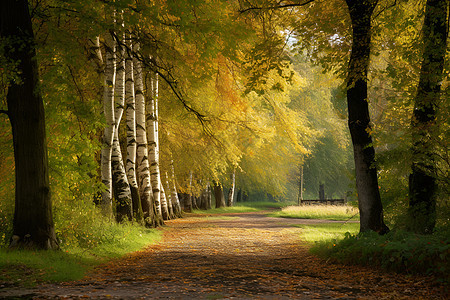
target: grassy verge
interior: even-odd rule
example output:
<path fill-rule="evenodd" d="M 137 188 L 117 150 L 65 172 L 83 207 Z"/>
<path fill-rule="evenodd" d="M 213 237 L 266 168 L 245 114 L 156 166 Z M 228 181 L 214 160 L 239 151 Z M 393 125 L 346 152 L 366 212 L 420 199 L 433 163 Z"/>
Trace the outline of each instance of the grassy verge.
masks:
<path fill-rule="evenodd" d="M 193 213 L 200 214 L 215 214 L 232 213 L 236 213 L 255 212 L 264 210 L 269 209 L 281 208 L 286 206 L 286 203 L 278 202 L 247 202 L 243 203 L 239 203 L 234 205 L 235 206 L 229 207 L 215 208 L 207 210 L 193 210 Z"/>
<path fill-rule="evenodd" d="M 4 248 L 0 249 L 0 283 L 6 286 L 32 286 L 39 283 L 46 282 L 55 282 L 75 280 L 80 279 L 90 270 L 95 266 L 110 259 L 122 256 L 127 253 L 139 250 L 145 246 L 160 240 L 161 236 L 161 232 L 155 229 L 148 229 L 130 224 L 121 225 L 111 223 L 104 227 L 105 231 L 102 236 L 88 246 L 83 247 L 78 244 L 73 243 L 60 246 L 62 251 L 32 251 L 28 250 L 10 251 Z M 104 233 L 108 230 L 108 234 Z"/>
<path fill-rule="evenodd" d="M 359 223 L 321 223 L 323 224 L 305 225 L 296 225 L 296 227 L 302 228 L 302 233 L 301 238 L 305 241 L 310 243 L 327 242 L 332 242 L 336 240 L 340 240 L 344 238 L 346 233 L 357 234 L 359 230 Z"/>
<path fill-rule="evenodd" d="M 450 237 L 448 229 L 446 233 L 437 233 L 433 235 L 419 235 L 402 231 L 393 231 L 383 236 L 381 236 L 374 232 L 369 232 L 357 235 L 350 233 L 346 233 L 344 238 L 338 239 L 319 241 L 312 247 L 311 252 L 319 256 L 341 262 L 346 263 L 377 266 L 392 271 L 415 274 L 427 274 L 435 276 L 439 281 L 448 284 L 449 280 L 450 268 L 448 261 L 450 254 Z"/>
<path fill-rule="evenodd" d="M 290 218 L 313 219 L 340 220 L 345 221 L 350 219 L 353 220 L 359 220 L 358 209 L 351 206 L 343 205 L 345 206 L 327 205 L 307 205 L 303 206 L 289 206 L 284 208 L 280 211 L 275 212 L 270 214 L 270 216 L 277 217 Z"/>

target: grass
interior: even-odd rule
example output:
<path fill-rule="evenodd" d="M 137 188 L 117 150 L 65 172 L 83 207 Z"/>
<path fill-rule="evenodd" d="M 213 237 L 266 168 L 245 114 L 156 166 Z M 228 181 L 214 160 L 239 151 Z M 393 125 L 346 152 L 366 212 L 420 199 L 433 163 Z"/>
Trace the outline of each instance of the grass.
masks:
<path fill-rule="evenodd" d="M 236 213 L 255 212 L 264 210 L 278 208 L 282 208 L 288 204 L 281 202 L 246 202 L 244 203 L 238 203 L 233 206 L 229 207 L 215 208 L 207 210 L 199 210 L 197 209 L 193 210 L 193 213 L 200 214 L 215 214 L 232 213 Z"/>
<path fill-rule="evenodd" d="M 161 239 L 161 231 L 154 229 L 148 229 L 130 224 L 115 224 L 111 223 L 108 227 L 110 234 L 104 238 L 94 246 L 86 247 L 82 247 L 71 245 L 62 245 L 61 251 L 41 251 L 19 250 L 12 251 L 5 248 L 0 249 L 0 282 L 6 282 L 10 285 L 15 286 L 32 286 L 39 283 L 46 282 L 57 282 L 75 280 L 81 279 L 85 274 L 95 266 L 113 258 L 120 257 L 130 252 L 136 251 L 141 249 L 147 245 L 157 242 Z"/>
<path fill-rule="evenodd" d="M 301 237 L 304 241 L 311 243 L 323 242 L 327 242 L 338 240 L 344 238 L 346 233 L 355 234 L 359 233 L 359 223 L 320 223 L 322 224 L 306 225 L 296 225 L 296 227 L 302 228 L 302 232 Z"/>
<path fill-rule="evenodd" d="M 290 206 L 282 208 L 282 210 L 270 214 L 270 216 L 275 217 L 291 218 L 310 219 L 317 219 L 332 220 L 345 221 L 350 219 L 353 220 L 359 220 L 359 216 L 358 209 L 354 207 L 346 205 L 341 206 L 331 205 L 305 205 L 303 206 Z"/>
<path fill-rule="evenodd" d="M 450 267 L 448 261 L 450 254 L 450 236 L 447 231 L 430 235 L 421 235 L 398 230 L 400 231 L 392 231 L 385 235 L 381 236 L 374 232 L 367 232 L 363 234 L 346 234 L 344 239 L 336 240 L 320 241 L 311 248 L 312 253 L 322 257 L 345 263 L 377 266 L 388 270 L 405 273 L 418 274 L 427 274 L 435 276 L 438 281 L 448 284 L 450 277 Z"/>

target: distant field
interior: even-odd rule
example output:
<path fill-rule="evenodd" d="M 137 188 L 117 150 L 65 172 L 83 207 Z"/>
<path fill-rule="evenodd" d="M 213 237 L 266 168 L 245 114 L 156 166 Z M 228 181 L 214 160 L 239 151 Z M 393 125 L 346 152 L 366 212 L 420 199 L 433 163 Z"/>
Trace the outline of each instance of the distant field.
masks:
<path fill-rule="evenodd" d="M 331 205 L 305 205 L 303 206 L 289 206 L 282 208 L 282 210 L 270 214 L 270 216 L 277 217 L 290 218 L 313 219 L 338 220 L 342 221 L 351 220 L 359 221 L 359 213 L 357 208 L 351 206 L 345 205 L 341 206 Z"/>
<path fill-rule="evenodd" d="M 193 213 L 200 214 L 213 214 L 232 213 L 236 213 L 253 212 L 260 211 L 268 209 L 279 209 L 285 207 L 290 204 L 281 202 L 247 202 L 243 203 L 236 203 L 231 207 L 214 208 L 209 210 L 201 210 L 197 209 L 193 210 Z"/>

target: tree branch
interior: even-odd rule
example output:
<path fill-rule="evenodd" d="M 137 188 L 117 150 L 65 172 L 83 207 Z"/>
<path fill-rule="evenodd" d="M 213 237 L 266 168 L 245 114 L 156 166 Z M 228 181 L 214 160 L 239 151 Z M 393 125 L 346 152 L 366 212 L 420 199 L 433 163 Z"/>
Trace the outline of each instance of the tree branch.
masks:
<path fill-rule="evenodd" d="M 385 11 L 391 8 L 392 8 L 397 5 L 397 0 L 394 0 L 394 2 L 392 4 L 388 5 L 382 9 L 375 15 L 374 15 L 373 19 L 375 19 Z"/>
<path fill-rule="evenodd" d="M 278 9 L 294 7 L 299 7 L 304 6 L 316 0 L 306 0 L 305 2 L 301 3 L 295 3 L 281 4 L 281 3 L 275 6 L 262 7 L 258 7 L 254 6 L 240 10 L 239 11 L 240 13 L 244 13 L 253 10 L 261 10 Z"/>

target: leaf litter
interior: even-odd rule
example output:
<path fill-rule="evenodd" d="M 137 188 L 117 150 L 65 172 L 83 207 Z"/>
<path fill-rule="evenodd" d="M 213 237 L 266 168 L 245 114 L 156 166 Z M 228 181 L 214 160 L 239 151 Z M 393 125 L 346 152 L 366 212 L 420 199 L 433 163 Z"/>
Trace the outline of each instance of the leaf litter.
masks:
<path fill-rule="evenodd" d="M 236 218 L 221 218 L 189 217 L 167 221 L 162 241 L 144 249 L 98 267 L 81 281 L 42 285 L 34 289 L 22 290 L 12 289 L 0 291 L 0 297 L 26 297 L 30 299 L 105 299 L 221 299 L 225 298 L 240 299 L 445 299 L 449 297 L 447 287 L 436 282 L 430 277 L 392 273 L 368 267 L 337 264 L 320 259 L 308 253 L 308 245 L 300 239 L 301 228 L 291 226 L 311 222 L 310 220 L 282 219 L 268 217 L 262 213 L 236 213 L 227 215 Z"/>

